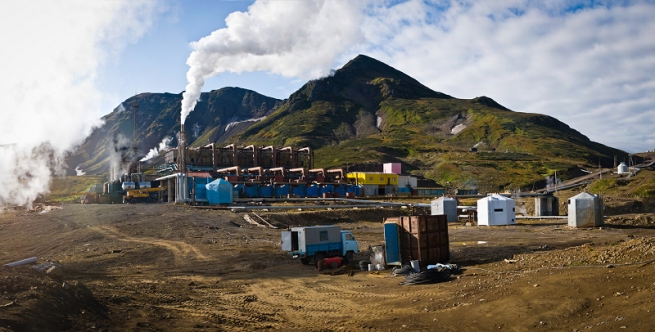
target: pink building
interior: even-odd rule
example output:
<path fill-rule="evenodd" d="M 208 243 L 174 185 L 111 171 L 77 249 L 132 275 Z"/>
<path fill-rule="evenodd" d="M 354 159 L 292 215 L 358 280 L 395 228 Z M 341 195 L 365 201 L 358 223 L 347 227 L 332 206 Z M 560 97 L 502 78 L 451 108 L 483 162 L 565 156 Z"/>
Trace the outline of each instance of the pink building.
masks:
<path fill-rule="evenodd" d="M 400 174 L 401 174 L 401 164 L 399 163 L 384 163 L 383 166 L 383 173 Z"/>

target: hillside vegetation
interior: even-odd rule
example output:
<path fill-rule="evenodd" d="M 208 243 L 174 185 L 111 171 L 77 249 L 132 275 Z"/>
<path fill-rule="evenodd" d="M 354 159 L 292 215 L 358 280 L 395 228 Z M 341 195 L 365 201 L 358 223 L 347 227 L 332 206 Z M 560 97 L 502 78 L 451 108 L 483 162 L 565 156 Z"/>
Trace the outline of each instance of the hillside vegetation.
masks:
<path fill-rule="evenodd" d="M 488 191 L 540 188 L 544 186 L 547 178 L 555 173 L 563 180 L 582 174 L 580 168 L 612 167 L 616 155 L 622 161 L 626 156 L 625 152 L 591 141 L 584 135 L 556 119 L 545 115 L 516 112 L 509 110 L 488 97 L 483 96 L 472 99 L 458 99 L 443 93 L 434 91 L 407 75 L 375 59 L 360 55 L 328 77 L 310 81 L 283 101 L 263 96 L 251 91 L 235 88 L 226 88 L 205 94 L 187 120 L 186 127 L 192 147 L 214 142 L 224 144 L 228 143 L 311 147 L 315 150 L 315 167 L 348 167 L 352 170 L 368 165 L 390 162 L 402 162 L 404 172 L 423 176 L 453 188 L 477 188 Z M 140 150 L 143 154 L 165 137 L 175 137 L 179 124 L 181 94 L 142 94 L 124 101 L 127 108 L 136 101 L 140 104 L 139 131 Z M 71 167 L 81 164 L 84 171 L 96 174 L 106 172 L 112 140 L 120 133 L 131 140 L 133 128 L 131 111 L 115 111 L 104 118 L 105 125 L 93 132 L 79 151 L 68 160 Z M 261 121 L 242 121 L 254 118 Z"/>
<path fill-rule="evenodd" d="M 468 100 L 458 99 L 429 89 L 410 77 L 378 61 L 365 56 L 359 56 L 329 77 L 309 82 L 287 100 L 281 107 L 265 120 L 252 126 L 238 137 L 238 141 L 264 144 L 295 145 L 309 145 L 316 150 L 316 163 L 322 167 L 338 167 L 350 163 L 401 162 L 405 170 L 459 188 L 478 187 L 484 191 L 492 191 L 543 186 L 547 177 L 558 171 L 558 177 L 565 179 L 579 174 L 579 167 L 612 163 L 615 155 L 623 157 L 626 153 L 591 141 L 580 133 L 554 118 L 545 115 L 513 112 L 484 96 Z"/>

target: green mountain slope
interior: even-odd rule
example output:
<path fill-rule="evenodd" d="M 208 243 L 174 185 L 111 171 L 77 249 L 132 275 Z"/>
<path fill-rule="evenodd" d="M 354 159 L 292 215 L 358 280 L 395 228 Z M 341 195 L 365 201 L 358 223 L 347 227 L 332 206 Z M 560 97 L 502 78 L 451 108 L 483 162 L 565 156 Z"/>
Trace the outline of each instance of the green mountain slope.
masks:
<path fill-rule="evenodd" d="M 112 153 L 117 152 L 124 155 L 130 151 L 134 135 L 134 105 L 138 104 L 137 123 L 138 158 L 143 157 L 151 149 L 159 146 L 164 138 L 170 138 L 170 146 L 177 146 L 177 135 L 180 130 L 180 117 L 182 94 L 158 93 L 143 93 L 126 100 L 109 114 L 103 117 L 104 124 L 94 130 L 81 147 L 66 160 L 72 170 L 79 165 L 82 170 L 90 174 L 107 173 Z M 201 94 L 201 100 L 186 119 L 185 127 L 191 147 L 218 141 L 222 141 L 239 132 L 238 129 L 252 124 L 252 121 L 234 125 L 234 123 L 250 119 L 258 119 L 268 115 L 282 102 L 274 98 L 264 96 L 253 91 L 239 88 L 224 88 Z"/>
<path fill-rule="evenodd" d="M 432 90 L 409 76 L 375 59 L 360 55 L 328 77 L 310 81 L 284 101 L 263 96 L 255 92 L 237 88 L 226 88 L 202 94 L 201 100 L 188 118 L 185 126 L 192 147 L 212 142 L 245 144 L 311 146 L 315 152 L 315 166 L 322 167 L 365 166 L 385 162 L 401 162 L 405 172 L 424 176 L 452 188 L 478 187 L 483 191 L 526 189 L 542 186 L 555 171 L 562 180 L 579 174 L 581 168 L 612 167 L 615 156 L 624 161 L 626 153 L 589 140 L 586 136 L 550 116 L 511 111 L 487 97 L 460 99 Z M 172 137 L 171 146 L 177 146 L 176 134 L 179 130 L 181 94 L 165 94 L 149 93 L 136 96 L 124 101 L 125 111 L 116 110 L 104 117 L 105 124 L 94 131 L 79 150 L 67 159 L 71 168 L 81 164 L 82 169 L 92 174 L 107 172 L 111 151 L 118 149 L 124 152 L 131 146 L 133 127 L 132 104 L 139 103 L 139 155 L 143 155 L 166 137 Z M 125 139 L 116 145 L 120 133 Z"/>
<path fill-rule="evenodd" d="M 610 167 L 614 156 L 624 156 L 625 152 L 591 141 L 585 136 L 554 118 L 544 115 L 514 112 L 509 110 L 487 97 L 478 97 L 471 100 L 457 99 L 442 93 L 433 91 L 407 75 L 369 57 L 359 55 L 329 77 L 308 82 L 266 119 L 250 127 L 235 139 L 241 142 L 268 144 L 310 146 L 315 149 L 316 164 L 324 167 L 341 166 L 354 163 L 402 162 L 405 169 L 454 187 L 479 187 L 484 190 L 495 190 L 529 188 L 542 182 L 557 169 L 560 177 L 572 176 L 580 166 L 597 167 L 599 162 Z M 475 147 L 478 152 L 470 152 Z"/>

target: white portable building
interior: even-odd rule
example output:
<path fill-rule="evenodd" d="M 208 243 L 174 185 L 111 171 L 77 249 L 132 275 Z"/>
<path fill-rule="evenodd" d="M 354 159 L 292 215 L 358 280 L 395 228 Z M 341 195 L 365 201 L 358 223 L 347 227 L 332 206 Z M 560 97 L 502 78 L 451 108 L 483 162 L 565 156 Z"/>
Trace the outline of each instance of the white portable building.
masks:
<path fill-rule="evenodd" d="M 497 194 L 493 194 L 477 201 L 478 225 L 494 226 L 495 225 L 512 225 L 516 223 L 515 210 L 515 202 L 513 199 Z"/>
<path fill-rule="evenodd" d="M 447 215 L 447 222 L 454 222 L 458 221 L 457 210 L 457 201 L 455 198 L 447 197 L 440 197 L 431 201 L 431 215 Z"/>
<path fill-rule="evenodd" d="M 618 165 L 617 169 L 617 173 L 620 174 L 627 174 L 629 173 L 629 169 L 627 165 L 623 162 L 622 162 Z"/>
<path fill-rule="evenodd" d="M 573 227 L 594 227 L 603 225 L 603 206 L 602 201 L 598 195 L 594 195 L 584 192 L 572 197 L 568 201 L 568 226 Z"/>

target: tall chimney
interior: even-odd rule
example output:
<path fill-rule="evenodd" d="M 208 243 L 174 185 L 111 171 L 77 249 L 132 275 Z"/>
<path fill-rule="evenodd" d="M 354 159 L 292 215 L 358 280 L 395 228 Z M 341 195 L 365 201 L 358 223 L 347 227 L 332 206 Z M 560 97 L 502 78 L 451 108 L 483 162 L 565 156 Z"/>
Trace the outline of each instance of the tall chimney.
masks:
<path fill-rule="evenodd" d="M 186 136 L 184 128 L 184 124 L 181 124 L 181 129 L 178 148 L 179 148 L 178 157 L 178 169 L 180 173 L 184 173 L 184 175 L 187 171 L 186 166 Z"/>

